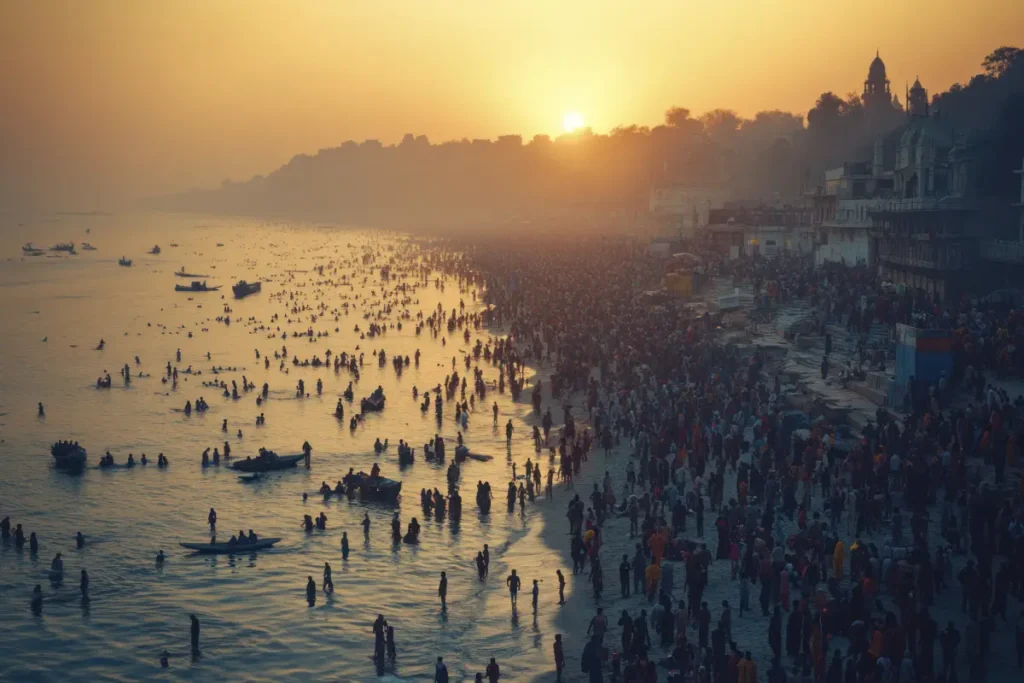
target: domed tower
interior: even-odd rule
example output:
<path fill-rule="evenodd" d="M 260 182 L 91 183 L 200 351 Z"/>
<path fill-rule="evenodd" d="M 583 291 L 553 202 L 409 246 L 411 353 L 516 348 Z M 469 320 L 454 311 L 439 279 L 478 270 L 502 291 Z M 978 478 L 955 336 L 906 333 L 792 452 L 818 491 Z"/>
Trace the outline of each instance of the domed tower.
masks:
<path fill-rule="evenodd" d="M 892 96 L 890 92 L 890 83 L 887 77 L 885 65 L 876 50 L 876 56 L 870 64 L 868 76 L 864 83 L 864 88 L 862 99 L 866 108 L 885 106 L 892 108 Z"/>
<path fill-rule="evenodd" d="M 907 112 L 909 117 L 927 117 L 929 113 L 928 93 L 920 82 L 919 78 L 916 78 L 914 83 L 906 94 Z"/>

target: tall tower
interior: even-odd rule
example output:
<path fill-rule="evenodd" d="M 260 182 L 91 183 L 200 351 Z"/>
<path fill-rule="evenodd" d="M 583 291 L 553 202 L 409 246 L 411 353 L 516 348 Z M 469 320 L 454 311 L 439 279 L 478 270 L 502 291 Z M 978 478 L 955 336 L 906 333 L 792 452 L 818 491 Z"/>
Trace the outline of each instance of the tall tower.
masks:
<path fill-rule="evenodd" d="M 914 83 L 906 94 L 907 110 L 908 117 L 912 118 L 917 117 L 927 117 L 929 113 L 928 93 L 920 82 L 919 78 L 916 78 Z"/>
<path fill-rule="evenodd" d="M 892 107 L 892 96 L 890 92 L 890 83 L 887 77 L 885 65 L 876 50 L 876 56 L 870 65 L 868 76 L 864 83 L 864 90 L 862 96 L 864 106 L 868 109 L 884 106 L 890 108 Z"/>

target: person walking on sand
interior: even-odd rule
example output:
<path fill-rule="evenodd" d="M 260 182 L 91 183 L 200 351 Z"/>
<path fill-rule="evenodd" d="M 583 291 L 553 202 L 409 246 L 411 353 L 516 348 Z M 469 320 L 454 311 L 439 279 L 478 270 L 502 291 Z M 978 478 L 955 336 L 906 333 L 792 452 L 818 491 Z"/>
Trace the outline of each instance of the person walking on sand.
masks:
<path fill-rule="evenodd" d="M 511 603 L 514 608 L 517 604 L 517 595 L 521 585 L 521 580 L 515 569 L 512 569 L 511 574 L 507 577 L 506 582 L 509 589 Z"/>
<path fill-rule="evenodd" d="M 558 578 L 559 601 L 558 605 L 564 605 L 566 601 L 565 602 L 564 590 L 566 583 L 564 576 L 560 569 L 555 571 Z"/>

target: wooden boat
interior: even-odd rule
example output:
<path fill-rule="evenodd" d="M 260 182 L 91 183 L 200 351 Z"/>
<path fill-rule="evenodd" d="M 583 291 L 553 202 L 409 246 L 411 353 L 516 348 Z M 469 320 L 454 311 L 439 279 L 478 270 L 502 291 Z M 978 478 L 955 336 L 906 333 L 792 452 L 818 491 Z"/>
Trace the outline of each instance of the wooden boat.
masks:
<path fill-rule="evenodd" d="M 43 250 L 36 247 L 30 242 L 25 244 L 22 248 L 23 254 L 34 255 L 41 255 L 43 252 Z"/>
<path fill-rule="evenodd" d="M 75 254 L 75 248 L 73 243 L 59 243 L 49 248 L 49 250 L 55 252 L 65 252 L 71 254 Z"/>
<path fill-rule="evenodd" d="M 85 251 L 93 251 L 97 250 L 97 248 L 89 243 L 84 241 L 81 245 L 82 250 Z"/>
<path fill-rule="evenodd" d="M 79 470 L 83 468 L 87 461 L 87 451 L 76 443 L 61 442 L 51 445 L 51 453 L 55 460 L 55 465 L 57 468 L 70 470 Z"/>
<path fill-rule="evenodd" d="M 231 544 L 227 543 L 188 543 L 184 542 L 178 543 L 181 547 L 201 553 L 208 554 L 242 554 L 270 548 L 281 540 L 281 538 L 261 538 L 253 542 L 247 542 Z"/>
<path fill-rule="evenodd" d="M 148 253 L 152 255 L 158 255 L 162 252 L 161 251 L 160 247 L 156 244 Z"/>
<path fill-rule="evenodd" d="M 129 259 L 125 259 L 127 258 L 123 257 L 117 262 L 121 266 L 129 267 L 132 265 L 132 261 Z"/>
<path fill-rule="evenodd" d="M 233 292 L 235 297 L 240 299 L 251 294 L 256 293 L 261 291 L 261 282 L 257 281 L 251 283 L 241 280 L 232 287 Z"/>
<path fill-rule="evenodd" d="M 232 470 L 249 473 L 282 470 L 296 467 L 304 458 L 304 454 L 279 456 L 274 452 L 261 449 L 260 455 L 256 458 L 248 458 L 231 463 Z"/>
<path fill-rule="evenodd" d="M 374 396 L 373 395 L 367 398 L 362 398 L 361 405 L 362 412 L 378 412 L 384 409 L 385 401 L 384 395 Z"/>
<path fill-rule="evenodd" d="M 400 494 L 402 482 L 397 481 L 382 477 L 373 478 L 364 472 L 360 472 L 351 476 L 346 485 L 349 491 L 357 492 L 367 498 L 381 502 L 395 502 Z"/>
<path fill-rule="evenodd" d="M 205 284 L 205 282 L 193 281 L 189 286 L 181 285 L 175 285 L 175 291 L 180 292 L 199 292 L 216 291 L 220 289 L 220 286 L 215 286 L 211 287 Z"/>
<path fill-rule="evenodd" d="M 201 274 L 191 273 L 185 272 L 184 267 L 179 271 L 175 271 L 174 275 L 178 277 L 195 277 L 199 278 L 204 277 L 211 277 L 207 274 Z"/>

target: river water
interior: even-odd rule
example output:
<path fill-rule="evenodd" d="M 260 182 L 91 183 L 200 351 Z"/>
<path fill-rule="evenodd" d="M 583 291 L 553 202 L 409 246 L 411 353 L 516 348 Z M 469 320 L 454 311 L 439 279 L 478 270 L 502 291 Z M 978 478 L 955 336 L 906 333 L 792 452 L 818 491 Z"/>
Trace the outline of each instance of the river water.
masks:
<path fill-rule="evenodd" d="M 557 557 L 540 539 L 543 504 L 506 515 L 503 494 L 513 458 L 521 469 L 533 450 L 525 420 L 530 407 L 492 389 L 471 416 L 464 436 L 475 451 L 495 455 L 493 462 L 467 462 L 462 470 L 464 513 L 460 525 L 424 518 L 418 495 L 422 487 L 445 489 L 445 467 L 423 461 L 421 445 L 440 432 L 452 453 L 458 429 L 450 402 L 440 426 L 411 396 L 444 381 L 455 355 L 460 376 L 466 370 L 461 358 L 488 330 L 473 331 L 471 343 L 415 334 L 416 313 L 482 305 L 450 280 L 442 291 L 430 283 L 413 294 L 403 330 L 361 340 L 353 329 L 380 301 L 379 273 L 347 264 L 321 278 L 314 267 L 358 258 L 364 245 L 380 250 L 403 239 L 355 229 L 159 215 L 0 217 L 0 307 L 5 325 L 0 341 L 0 514 L 40 537 L 38 557 L 5 544 L 0 551 L 0 680 L 376 680 L 371 622 L 381 612 L 395 628 L 399 659 L 384 680 L 430 679 L 436 655 L 444 655 L 455 680 L 472 677 L 494 656 L 508 678 L 521 680 L 549 667 Z M 326 368 L 279 366 L 272 353 L 284 343 L 299 360 L 344 351 L 366 354 L 355 402 L 381 384 L 388 398 L 386 408 L 354 431 L 333 417 L 334 405 L 352 377 Z M 260 446 L 296 454 L 305 439 L 314 447 L 312 467 L 273 474 L 261 484 L 242 484 L 228 467 L 201 469 L 200 454 L 228 440 L 234 457 L 255 456 Z M 404 486 L 399 507 L 301 495 L 354 469 L 369 471 L 374 462 Z M 273 551 L 234 557 L 192 555 L 177 543 L 208 540 L 206 515 L 215 506 L 220 540 L 241 528 L 284 539 Z M 503 579 L 514 565 L 528 588 L 531 578 L 546 578 L 538 615 L 525 605 L 512 615 Z M 57 439 L 75 439 L 89 450 L 90 467 L 78 477 L 54 470 L 48 446 Z M 268 382 L 271 399 L 257 407 L 255 390 L 234 402 L 200 383 L 216 379 L 241 381 L 243 373 L 259 387 Z M 68 258 L 20 257 L 20 245 L 30 240 L 42 248 L 59 241 L 90 242 L 99 248 Z M 415 515 L 423 526 L 420 546 L 391 544 L 389 523 L 393 510 L 400 508 L 403 526 Z M 208 293 L 176 293 L 174 271 L 183 266 L 225 289 Z M 320 584 L 324 562 L 332 564 L 335 594 L 308 607 L 304 590 L 308 574 Z M 380 348 L 390 356 L 422 354 L 420 365 L 397 375 L 390 362 L 379 369 L 371 351 Z M 491 480 L 496 498 L 492 514 L 481 518 L 473 502 L 476 480 Z M 100 471 L 94 463 L 108 449 L 119 463 L 146 452 L 151 465 Z M 310 311 L 290 313 L 293 304 L 335 308 L 348 301 L 351 313 L 310 322 Z M 263 292 L 236 302 L 229 287 L 240 278 L 265 280 Z M 202 620 L 201 656 L 193 662 L 188 647 L 189 613 Z M 414 465 L 399 471 L 395 446 L 401 437 L 418 446 Z M 473 559 L 485 542 L 491 547 L 491 577 L 479 583 Z M 327 531 L 307 535 L 299 526 L 304 514 L 328 514 Z M 54 586 L 46 576 L 55 553 L 64 553 L 66 583 Z M 203 374 L 180 375 L 177 388 L 161 381 L 168 362 Z M 201 395 L 211 404 L 208 414 L 188 417 L 177 411 Z M 449 575 L 448 610 L 440 610 L 436 586 L 442 569 Z M 82 567 L 91 575 L 90 602 L 79 598 L 78 579 Z M 30 592 L 39 583 L 45 596 L 41 615 L 30 611 Z M 504 424 L 511 418 L 517 428 L 509 456 L 505 452 Z M 314 341 L 290 336 L 311 326 L 330 335 Z M 364 544 L 359 522 L 366 511 L 372 520 L 370 541 Z M 372 449 L 375 438 L 389 438 L 392 448 L 377 458 Z M 352 552 L 346 563 L 340 553 L 341 531 L 348 531 Z M 108 371 L 115 380 L 110 390 L 95 389 L 96 378 Z M 351 288 L 321 282 L 347 273 L 353 276 Z M 127 363 L 137 377 L 126 387 L 117 372 Z M 497 380 L 498 371 L 480 358 L 487 380 Z M 268 370 L 254 357 L 256 348 L 273 359 Z M 159 451 L 171 460 L 166 471 L 154 466 Z M 492 426 L 491 401 L 499 403 L 499 427 Z M 85 549 L 75 550 L 75 531 L 88 537 Z M 162 569 L 153 560 L 160 548 L 169 556 Z M 170 668 L 161 670 L 158 656 L 170 651 Z M 311 397 L 294 398 L 299 378 Z M 135 260 L 131 269 L 117 266 L 122 255 Z M 218 323 L 227 303 L 232 324 Z M 145 254 L 156 243 L 163 249 L 159 257 Z M 403 307 L 395 307 L 388 320 L 396 323 Z M 215 376 L 214 366 L 239 368 Z M 45 404 L 46 417 L 37 418 L 37 402 Z M 254 417 L 263 412 L 266 426 L 256 427 Z"/>

